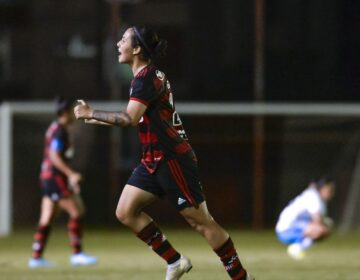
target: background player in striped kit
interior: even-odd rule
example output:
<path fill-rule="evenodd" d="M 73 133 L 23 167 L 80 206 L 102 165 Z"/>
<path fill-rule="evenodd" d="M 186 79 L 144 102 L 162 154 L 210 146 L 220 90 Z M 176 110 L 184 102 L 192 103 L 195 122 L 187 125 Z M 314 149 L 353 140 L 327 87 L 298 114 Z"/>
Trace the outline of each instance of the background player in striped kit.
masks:
<path fill-rule="evenodd" d="M 188 258 L 179 254 L 171 245 L 155 223 L 142 209 L 159 197 L 166 196 L 184 218 L 203 236 L 218 255 L 231 278 L 239 280 L 253 279 L 242 266 L 232 242 L 227 232 L 219 225 L 215 221 L 208 211 L 198 176 L 197 161 L 195 154 L 189 143 L 180 118 L 176 111 L 170 84 L 165 74 L 156 68 L 153 63 L 153 59 L 163 54 L 166 48 L 166 41 L 159 39 L 158 35 L 147 28 L 131 27 L 124 34 L 122 38 L 117 44 L 119 52 L 119 62 L 130 66 L 134 76 L 130 90 L 130 100 L 125 112 L 106 112 L 93 109 L 81 100 L 79 105 L 75 107 L 75 114 L 78 119 L 84 119 L 87 123 L 116 125 L 124 127 L 131 126 L 138 126 L 140 143 L 142 144 L 142 155 L 141 164 L 134 170 L 122 192 L 116 212 L 117 218 L 124 224 L 132 229 L 140 239 L 147 243 L 154 251 L 168 263 L 166 279 L 171 280 L 178 279 L 192 268 L 192 264 Z"/>
<path fill-rule="evenodd" d="M 88 265 L 95 264 L 97 261 L 95 257 L 85 254 L 82 250 L 82 230 L 81 219 L 84 209 L 80 195 L 80 188 L 81 174 L 71 168 L 68 162 L 73 153 L 68 130 L 75 119 L 73 113 L 73 102 L 59 97 L 56 101 L 56 111 L 57 117 L 47 130 L 45 139 L 44 156 L 42 164 L 40 177 L 43 196 L 41 204 L 41 212 L 38 227 L 34 237 L 32 258 L 28 262 L 29 268 L 49 267 L 54 265 L 42 257 L 51 228 L 51 224 L 56 214 L 60 209 L 65 211 L 69 214 L 68 231 L 73 253 L 70 258 L 71 265 Z"/>

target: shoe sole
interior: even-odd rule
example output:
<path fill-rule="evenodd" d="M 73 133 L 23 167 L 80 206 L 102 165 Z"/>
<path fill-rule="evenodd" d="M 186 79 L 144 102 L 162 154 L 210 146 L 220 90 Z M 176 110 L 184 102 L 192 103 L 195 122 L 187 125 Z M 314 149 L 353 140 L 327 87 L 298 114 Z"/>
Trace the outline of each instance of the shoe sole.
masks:
<path fill-rule="evenodd" d="M 187 258 L 186 257 L 186 262 L 187 262 L 184 266 L 184 267 L 181 272 L 180 274 L 176 275 L 176 278 L 170 278 L 172 279 L 180 279 L 184 274 L 189 272 L 193 267 L 191 261 Z M 169 279 L 169 278 L 165 278 L 168 279 Z"/>
<path fill-rule="evenodd" d="M 185 273 L 188 273 L 193 267 L 191 264 L 190 265 L 185 271 Z"/>
<path fill-rule="evenodd" d="M 191 263 L 190 264 L 188 267 L 184 268 L 183 274 L 182 272 L 179 276 L 178 274 L 179 279 L 181 277 L 186 273 L 190 272 L 190 271 L 193 267 Z"/>
<path fill-rule="evenodd" d="M 28 265 L 28 268 L 31 269 L 51 269 L 55 267 L 55 265 Z"/>
<path fill-rule="evenodd" d="M 90 264 L 70 264 L 74 267 L 85 266 L 93 266 L 97 264 L 98 263 L 92 263 Z"/>

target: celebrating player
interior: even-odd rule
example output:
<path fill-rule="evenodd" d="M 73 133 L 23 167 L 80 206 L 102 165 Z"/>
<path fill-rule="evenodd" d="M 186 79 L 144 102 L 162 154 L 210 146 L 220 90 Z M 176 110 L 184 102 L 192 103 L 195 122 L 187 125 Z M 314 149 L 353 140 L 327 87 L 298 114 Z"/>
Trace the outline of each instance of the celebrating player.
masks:
<path fill-rule="evenodd" d="M 156 68 L 153 63 L 154 58 L 163 55 L 166 48 L 166 41 L 159 38 L 156 33 L 144 27 L 130 27 L 124 34 L 122 38 L 117 44 L 119 55 L 119 62 L 130 66 L 134 76 L 130 90 L 130 99 L 125 111 L 117 112 L 106 112 L 93 109 L 83 101 L 74 108 L 76 119 L 83 119 L 88 123 L 106 124 L 124 127 L 133 126 L 139 126 L 139 138 L 142 145 L 142 157 L 141 162 L 133 172 L 123 190 L 116 211 L 116 216 L 123 224 L 127 226 L 168 264 L 166 275 L 166 280 L 173 280 L 178 279 L 192 268 L 190 260 L 174 249 L 156 223 L 142 209 L 153 202 L 158 197 L 166 197 L 173 204 L 192 227 L 202 235 L 220 258 L 231 279 L 244 280 L 254 279 L 242 266 L 229 234 L 213 219 L 208 210 L 198 176 L 197 160 L 193 150 L 189 143 L 180 118 L 175 109 L 174 101 L 170 83 L 165 74 Z"/>
<path fill-rule="evenodd" d="M 315 241 L 323 239 L 329 235 L 333 224 L 331 219 L 326 216 L 326 203 L 333 197 L 335 184 L 331 180 L 324 178 L 311 182 L 307 189 L 306 189 L 286 206 L 282 212 L 276 225 L 276 232 L 279 239 L 282 243 L 289 245 L 287 250 L 289 255 L 293 258 L 299 260 L 303 259 L 305 255 L 304 250 L 308 249 L 313 243 Z"/>
<path fill-rule="evenodd" d="M 73 102 L 60 98 L 56 101 L 56 107 L 57 119 L 50 126 L 46 132 L 44 158 L 42 163 L 40 176 L 43 195 L 41 206 L 41 213 L 37 231 L 34 236 L 33 251 L 32 256 L 28 264 L 30 268 L 47 267 L 53 266 L 53 264 L 42 257 L 45 246 L 51 230 L 51 224 L 55 216 L 59 209 L 65 210 L 69 215 L 68 229 L 70 241 L 73 250 L 73 254 L 70 258 L 70 263 L 75 266 L 82 265 L 91 265 L 96 263 L 97 259 L 82 252 L 82 232 L 81 217 L 84 211 L 82 201 L 80 195 L 80 188 L 81 174 L 72 169 L 68 163 L 69 158 L 72 152 L 68 131 L 75 118 L 73 114 Z"/>

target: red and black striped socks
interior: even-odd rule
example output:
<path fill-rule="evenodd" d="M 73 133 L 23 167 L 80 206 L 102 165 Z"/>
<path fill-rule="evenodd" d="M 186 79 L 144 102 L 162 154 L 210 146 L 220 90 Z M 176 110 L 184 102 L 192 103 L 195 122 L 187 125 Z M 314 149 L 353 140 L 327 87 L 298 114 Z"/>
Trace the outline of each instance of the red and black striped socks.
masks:
<path fill-rule="evenodd" d="M 67 227 L 68 225 L 68 233 L 70 241 L 70 244 L 72 248 L 74 254 L 76 254 L 82 252 L 82 230 L 81 219 L 77 218 L 70 218 Z"/>
<path fill-rule="evenodd" d="M 35 234 L 34 235 L 34 241 L 32 247 L 33 252 L 32 255 L 33 258 L 37 259 L 41 258 L 47 241 L 49 235 L 51 230 L 51 227 L 49 226 L 43 226 L 39 225 Z"/>
<path fill-rule="evenodd" d="M 227 272 L 231 278 L 233 280 L 245 280 L 246 278 L 246 270 L 243 268 L 241 263 L 239 259 L 233 243 L 230 237 L 229 238 L 220 248 L 214 250 L 215 252 L 220 258 Z"/>
<path fill-rule="evenodd" d="M 51 226 L 43 226 L 39 225 L 36 232 L 34 236 L 34 241 L 32 247 L 33 252 L 32 257 L 36 259 L 41 258 L 47 241 L 49 234 L 50 236 Z M 71 246 L 72 246 L 74 254 L 82 252 L 82 242 L 81 244 L 82 236 L 82 228 L 80 219 L 69 219 L 68 226 L 68 232 Z"/>
<path fill-rule="evenodd" d="M 146 243 L 155 252 L 169 264 L 174 263 L 180 259 L 180 255 L 171 245 L 158 227 L 154 222 L 149 223 L 144 229 L 137 233 L 137 237 Z"/>

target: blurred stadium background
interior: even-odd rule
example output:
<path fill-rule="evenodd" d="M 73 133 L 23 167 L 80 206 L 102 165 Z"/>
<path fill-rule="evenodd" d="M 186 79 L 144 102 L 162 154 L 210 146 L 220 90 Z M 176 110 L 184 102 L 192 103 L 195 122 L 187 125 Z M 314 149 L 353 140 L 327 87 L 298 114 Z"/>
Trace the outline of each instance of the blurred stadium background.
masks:
<path fill-rule="evenodd" d="M 120 108 L 126 102 L 131 74 L 127 68 L 118 64 L 115 44 L 127 25 L 141 24 L 153 27 L 169 42 L 168 57 L 159 64 L 170 78 L 180 113 L 191 142 L 199 158 L 201 176 L 211 212 L 221 223 L 234 230 L 245 229 L 264 235 L 263 244 L 270 247 L 273 253 L 283 249 L 270 233 L 281 209 L 314 178 L 327 174 L 337 182 L 336 196 L 330 205 L 330 213 L 341 233 L 360 229 L 360 121 L 360 68 L 360 20 L 360 2 L 336 0 L 291 1 L 283 0 L 226 0 L 222 1 L 158 0 L 130 0 L 124 1 L 106 0 L 0 0 L 0 217 L 1 233 L 5 235 L 12 226 L 12 235 L 0 243 L 24 244 L 23 251 L 18 247 L 19 254 L 26 257 L 30 250 L 31 232 L 38 219 L 40 198 L 38 176 L 42 154 L 44 131 L 53 118 L 51 102 L 56 95 L 86 99 L 102 108 Z M 76 158 L 74 164 L 85 176 L 83 194 L 87 207 L 87 226 L 112 228 L 117 227 L 114 210 L 123 185 L 138 160 L 139 152 L 136 131 L 77 125 L 75 131 Z M 160 224 L 177 230 L 184 223 L 165 201 L 148 208 Z M 255 272 L 259 269 L 263 279 L 306 279 L 311 274 L 295 277 L 292 273 L 300 269 L 292 264 L 285 278 L 278 274 L 267 278 L 264 271 L 272 266 L 263 264 L 271 254 L 260 257 L 262 263 L 255 261 L 260 249 L 248 261 Z M 348 273 L 316 279 L 360 279 L 348 268 Z M 359 239 L 359 233 L 350 233 L 348 247 L 359 248 L 354 241 Z M 333 242 L 327 253 L 335 253 L 337 249 Z M 246 244 L 244 256 L 251 253 L 252 247 Z M 10 273 L 6 279 L 23 279 Z M 353 254 L 346 251 L 336 261 Z M 5 258 L 7 250 L 0 249 L 0 255 Z M 341 234 L 334 239 L 342 244 Z M 327 255 L 324 243 L 323 247 L 322 257 Z M 0 262 L 0 270 L 8 264 Z M 245 244 L 239 234 L 239 244 Z M 283 266 L 288 265 L 284 255 Z"/>

